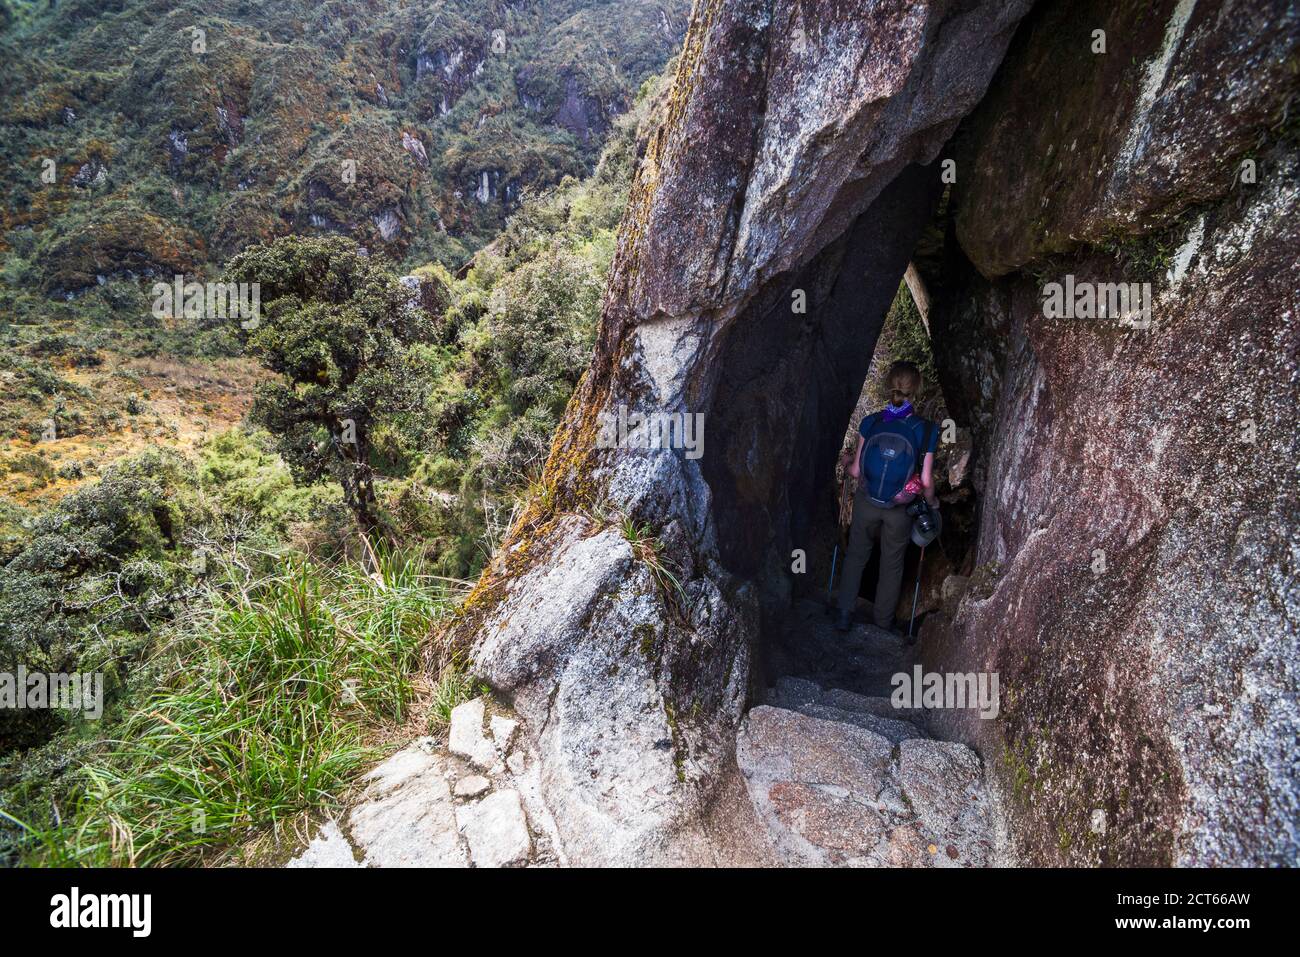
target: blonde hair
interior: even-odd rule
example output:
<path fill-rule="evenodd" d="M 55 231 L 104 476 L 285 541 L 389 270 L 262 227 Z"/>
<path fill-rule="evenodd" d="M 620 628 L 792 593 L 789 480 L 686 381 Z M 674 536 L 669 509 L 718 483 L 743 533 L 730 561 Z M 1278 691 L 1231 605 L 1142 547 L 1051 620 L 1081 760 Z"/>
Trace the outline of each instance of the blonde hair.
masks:
<path fill-rule="evenodd" d="M 906 361 L 895 361 L 888 369 L 885 380 L 888 388 L 897 390 L 914 397 L 922 385 L 922 375 L 919 369 L 914 363 Z"/>

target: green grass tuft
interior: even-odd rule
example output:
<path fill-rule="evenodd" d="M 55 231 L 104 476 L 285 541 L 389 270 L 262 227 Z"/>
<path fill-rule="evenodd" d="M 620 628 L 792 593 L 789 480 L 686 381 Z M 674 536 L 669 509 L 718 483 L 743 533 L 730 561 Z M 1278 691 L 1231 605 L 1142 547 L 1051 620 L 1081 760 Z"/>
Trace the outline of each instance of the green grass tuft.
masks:
<path fill-rule="evenodd" d="M 290 564 L 261 580 L 214 589 L 208 609 L 177 628 L 175 638 L 160 654 L 173 663 L 163 688 L 144 700 L 74 779 L 75 802 L 65 817 L 50 808 L 48 823 L 25 822 L 24 863 L 54 865 L 170 865 L 199 863 L 305 813 L 335 807 L 356 774 L 380 756 L 377 730 L 405 721 L 417 693 L 412 679 L 420 673 L 421 646 L 452 601 L 445 583 L 425 574 L 419 561 L 390 555 L 381 557 L 378 571 L 370 574 L 353 565 Z"/>

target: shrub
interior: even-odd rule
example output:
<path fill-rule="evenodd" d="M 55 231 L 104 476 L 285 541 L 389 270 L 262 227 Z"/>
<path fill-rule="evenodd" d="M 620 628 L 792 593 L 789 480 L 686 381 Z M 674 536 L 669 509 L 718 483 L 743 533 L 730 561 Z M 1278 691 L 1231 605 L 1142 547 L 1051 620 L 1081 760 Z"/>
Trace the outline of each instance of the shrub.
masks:
<path fill-rule="evenodd" d="M 0 569 L 0 670 L 13 672 L 20 663 L 30 671 L 104 671 L 108 695 L 119 689 L 125 669 L 142 653 L 148 631 L 170 615 L 176 592 L 182 588 L 185 575 L 176 558 L 182 531 L 195 516 L 186 496 L 194 490 L 194 473 L 176 453 L 151 452 L 113 467 L 101 481 L 73 492 L 35 522 L 26 545 Z M 49 710 L 8 714 L 0 728 L 0 752 L 39 742 L 57 729 L 62 720 Z"/>

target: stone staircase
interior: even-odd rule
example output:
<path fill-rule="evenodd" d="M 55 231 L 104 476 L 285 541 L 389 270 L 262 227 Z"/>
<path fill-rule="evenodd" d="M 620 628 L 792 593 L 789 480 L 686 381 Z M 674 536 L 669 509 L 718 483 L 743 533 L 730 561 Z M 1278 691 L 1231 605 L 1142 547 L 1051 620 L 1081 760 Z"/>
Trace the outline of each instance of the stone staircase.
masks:
<path fill-rule="evenodd" d="M 1001 844 L 995 832 L 996 816 L 979 757 L 963 744 L 934 740 L 927 730 L 923 711 L 892 706 L 890 677 L 915 665 L 915 649 L 898 636 L 861 624 L 846 634 L 836 632 L 822 604 L 806 601 L 796 606 L 772 657 L 795 676 L 782 677 L 745 719 L 737 739 L 737 760 L 751 803 L 778 861 L 793 866 L 955 867 L 996 865 Z"/>
<path fill-rule="evenodd" d="M 889 633 L 860 624 L 847 634 L 836 632 L 820 603 L 797 604 L 773 653 L 780 666 L 795 673 L 782 676 L 743 720 L 736 742 L 736 760 L 744 785 L 735 817 L 748 830 L 756 818 L 756 845 L 724 858 L 730 862 L 798 866 L 957 867 L 998 864 L 996 821 L 979 757 L 964 745 L 932 739 L 921 710 L 895 708 L 889 699 L 891 675 L 914 665 L 914 647 Z M 422 737 L 372 770 L 363 780 L 364 790 L 345 816 L 324 826 L 288 867 L 488 867 L 563 866 L 566 862 L 551 816 L 541 796 L 540 765 L 519 740 L 517 722 L 483 697 L 455 708 L 445 744 Z"/>

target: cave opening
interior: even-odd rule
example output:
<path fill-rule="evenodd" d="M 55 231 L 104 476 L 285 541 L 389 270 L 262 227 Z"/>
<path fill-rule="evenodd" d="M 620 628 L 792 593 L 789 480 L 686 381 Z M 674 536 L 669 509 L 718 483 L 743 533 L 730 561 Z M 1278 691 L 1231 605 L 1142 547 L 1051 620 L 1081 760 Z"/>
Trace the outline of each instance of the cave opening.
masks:
<path fill-rule="evenodd" d="M 943 579 L 969 570 L 975 513 L 974 493 L 966 476 L 971 449 L 949 417 L 929 341 L 929 290 L 941 284 L 948 201 L 935 165 L 906 167 L 849 228 L 798 271 L 772 280 L 737 319 L 726 342 L 710 420 L 712 451 L 701 463 L 711 488 L 720 559 L 730 572 L 757 585 L 762 615 L 755 655 L 756 699 L 785 676 L 868 695 L 888 694 L 888 679 L 895 669 L 915 659 L 918 644 L 866 627 L 879 572 L 879 542 L 863 574 L 855 627 L 845 634 L 834 629 L 834 593 L 839 587 L 848 537 L 841 524 L 839 454 L 855 439 L 861 418 L 882 406 L 883 370 L 896 358 L 919 364 L 925 380 L 914 404 L 918 414 L 934 423 L 940 442 L 934 469 L 944 531 L 922 556 L 918 546 L 908 545 L 895 615 L 907 620 L 920 571 L 917 626 L 941 605 Z"/>

